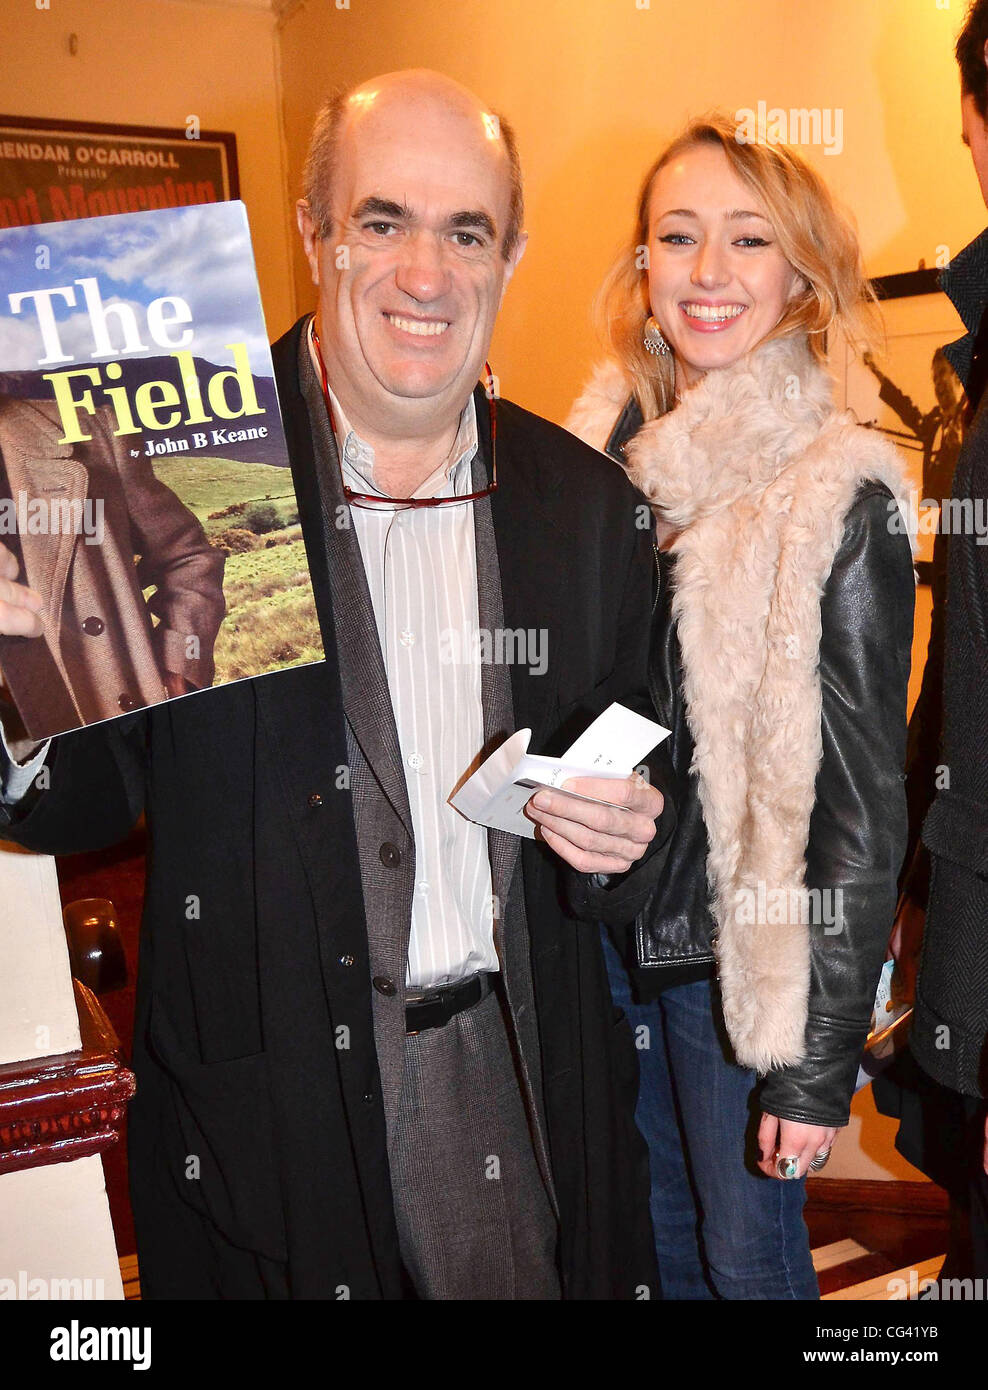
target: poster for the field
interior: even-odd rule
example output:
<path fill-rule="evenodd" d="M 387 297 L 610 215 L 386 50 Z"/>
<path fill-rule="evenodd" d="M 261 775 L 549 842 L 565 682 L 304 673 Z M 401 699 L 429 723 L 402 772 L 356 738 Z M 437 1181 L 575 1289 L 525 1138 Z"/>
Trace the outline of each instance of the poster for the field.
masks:
<path fill-rule="evenodd" d="M 0 230 L 0 544 L 17 556 L 20 580 L 41 595 L 42 636 L 0 638 L 0 678 L 28 737 L 36 740 L 225 683 L 319 660 L 323 655 L 243 204 L 226 202 Z"/>

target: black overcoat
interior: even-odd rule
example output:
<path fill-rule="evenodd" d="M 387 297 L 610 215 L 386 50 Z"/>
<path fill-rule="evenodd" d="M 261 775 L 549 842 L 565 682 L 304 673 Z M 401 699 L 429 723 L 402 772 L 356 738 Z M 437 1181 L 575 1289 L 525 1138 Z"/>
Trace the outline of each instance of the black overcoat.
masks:
<path fill-rule="evenodd" d="M 243 682 L 60 737 L 50 753 L 51 787 L 5 817 L 4 836 L 53 854 L 101 848 L 122 838 L 145 810 L 150 842 L 133 1051 L 139 1089 L 130 1113 L 131 1184 L 145 1297 L 399 1298 L 402 1288 L 374 1045 L 366 931 L 351 802 L 337 650 L 311 438 L 298 378 L 299 323 L 274 348 L 279 391 L 327 661 Z M 533 728 L 532 749 L 555 752 L 616 697 L 648 712 L 645 674 L 653 571 L 647 515 L 621 471 L 568 434 L 506 401 L 498 403 L 497 486 L 492 505 L 507 628 L 546 629 L 550 662 L 544 676 L 511 667 L 516 724 Z M 669 811 L 646 859 L 617 885 L 569 884 L 544 846 L 525 841 L 522 860 L 550 1150 L 561 1221 L 561 1266 L 566 1297 L 630 1297 L 653 1280 L 646 1152 L 632 1122 L 638 1068 L 628 1025 L 611 1007 L 597 929 L 573 920 L 565 901 L 592 913 L 595 891 L 621 896 L 631 919 L 657 879 L 675 815 Z M 490 449 L 481 409 L 482 448 Z"/>
<path fill-rule="evenodd" d="M 956 256 L 941 277 L 941 284 L 959 310 L 969 333 L 945 349 L 976 410 L 957 462 L 951 498 L 943 504 L 951 510 L 947 556 L 947 590 L 944 647 L 943 724 L 936 783 L 938 790 L 923 827 L 922 838 L 930 853 L 931 877 L 910 1047 L 923 1069 L 939 1083 L 972 1098 L 988 1098 L 988 532 L 985 515 L 988 504 L 988 392 L 985 388 L 988 347 L 988 234 L 987 230 Z"/>

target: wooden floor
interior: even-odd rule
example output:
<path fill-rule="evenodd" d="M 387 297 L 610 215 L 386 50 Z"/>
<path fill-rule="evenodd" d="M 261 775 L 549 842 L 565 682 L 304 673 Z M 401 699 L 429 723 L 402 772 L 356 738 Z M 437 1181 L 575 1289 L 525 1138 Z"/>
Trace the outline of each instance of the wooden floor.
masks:
<path fill-rule="evenodd" d="M 911 1287 L 919 1287 L 925 1277 L 936 1277 L 944 1258 L 951 1228 L 947 1195 L 932 1183 L 869 1183 L 831 1179 L 810 1180 L 806 1204 L 806 1218 L 821 1297 L 827 1300 L 893 1300 L 902 1296 L 902 1286 L 910 1287 L 909 1270 L 917 1270 Z"/>
<path fill-rule="evenodd" d="M 946 1194 L 933 1184 L 920 1182 L 865 1182 L 815 1179 L 809 1180 L 806 1217 L 822 1298 L 828 1300 L 871 1299 L 890 1300 L 901 1296 L 901 1285 L 910 1286 L 909 1270 L 917 1270 L 911 1285 L 918 1286 L 925 1277 L 934 1277 L 942 1264 L 950 1234 L 950 1216 Z"/>
<path fill-rule="evenodd" d="M 927 1183 L 858 1182 L 818 1179 L 809 1182 L 806 1216 L 821 1296 L 826 1301 L 890 1301 L 910 1297 L 910 1290 L 920 1288 L 924 1279 L 938 1276 L 949 1237 L 949 1215 L 946 1197 L 940 1189 Z M 119 1260 L 126 1300 L 141 1299 L 136 1254 Z"/>
<path fill-rule="evenodd" d="M 119 1262 L 124 1291 L 124 1296 L 127 1301 L 135 1301 L 141 1299 L 137 1259 L 136 1253 L 120 1258 Z"/>

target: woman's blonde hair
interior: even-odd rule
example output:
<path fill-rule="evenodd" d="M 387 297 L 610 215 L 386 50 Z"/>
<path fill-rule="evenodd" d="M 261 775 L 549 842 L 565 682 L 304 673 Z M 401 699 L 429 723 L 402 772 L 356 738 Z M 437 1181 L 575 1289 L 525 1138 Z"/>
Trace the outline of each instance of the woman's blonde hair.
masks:
<path fill-rule="evenodd" d="M 738 141 L 738 124 L 719 112 L 692 121 L 649 168 L 641 187 L 633 232 L 608 273 L 596 299 L 594 315 L 599 335 L 631 377 L 634 392 L 646 420 L 665 412 L 674 402 L 674 356 L 651 356 L 643 346 L 643 330 L 650 313 L 645 251 L 650 252 L 649 205 L 655 177 L 664 167 L 686 151 L 704 145 L 722 148 L 737 177 L 761 198 L 785 258 L 805 279 L 807 287 L 793 296 L 779 322 L 762 341 L 804 334 L 817 361 L 826 360 L 828 334 L 839 328 L 853 344 L 870 344 L 875 340 L 874 293 L 864 274 L 856 232 L 848 216 L 840 210 L 823 180 L 801 157 L 782 145 Z"/>

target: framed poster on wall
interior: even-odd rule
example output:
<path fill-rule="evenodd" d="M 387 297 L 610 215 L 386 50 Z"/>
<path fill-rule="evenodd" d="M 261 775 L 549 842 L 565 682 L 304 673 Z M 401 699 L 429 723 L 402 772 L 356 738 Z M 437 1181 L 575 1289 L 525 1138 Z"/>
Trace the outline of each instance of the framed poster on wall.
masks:
<path fill-rule="evenodd" d="M 239 198 L 239 188 L 235 134 L 228 132 L 198 131 L 191 139 L 184 128 L 176 129 L 0 116 L 0 229 L 118 213 L 216 202 Z"/>
<path fill-rule="evenodd" d="M 961 385 L 941 349 L 966 331 L 952 303 L 937 285 L 938 271 L 923 269 L 874 279 L 884 331 L 884 342 L 878 350 L 859 356 L 845 345 L 845 404 L 863 425 L 880 430 L 899 448 L 905 462 L 918 533 L 917 573 L 921 582 L 927 582 L 942 502 L 950 497 L 953 474 L 961 443 L 965 400 Z"/>

